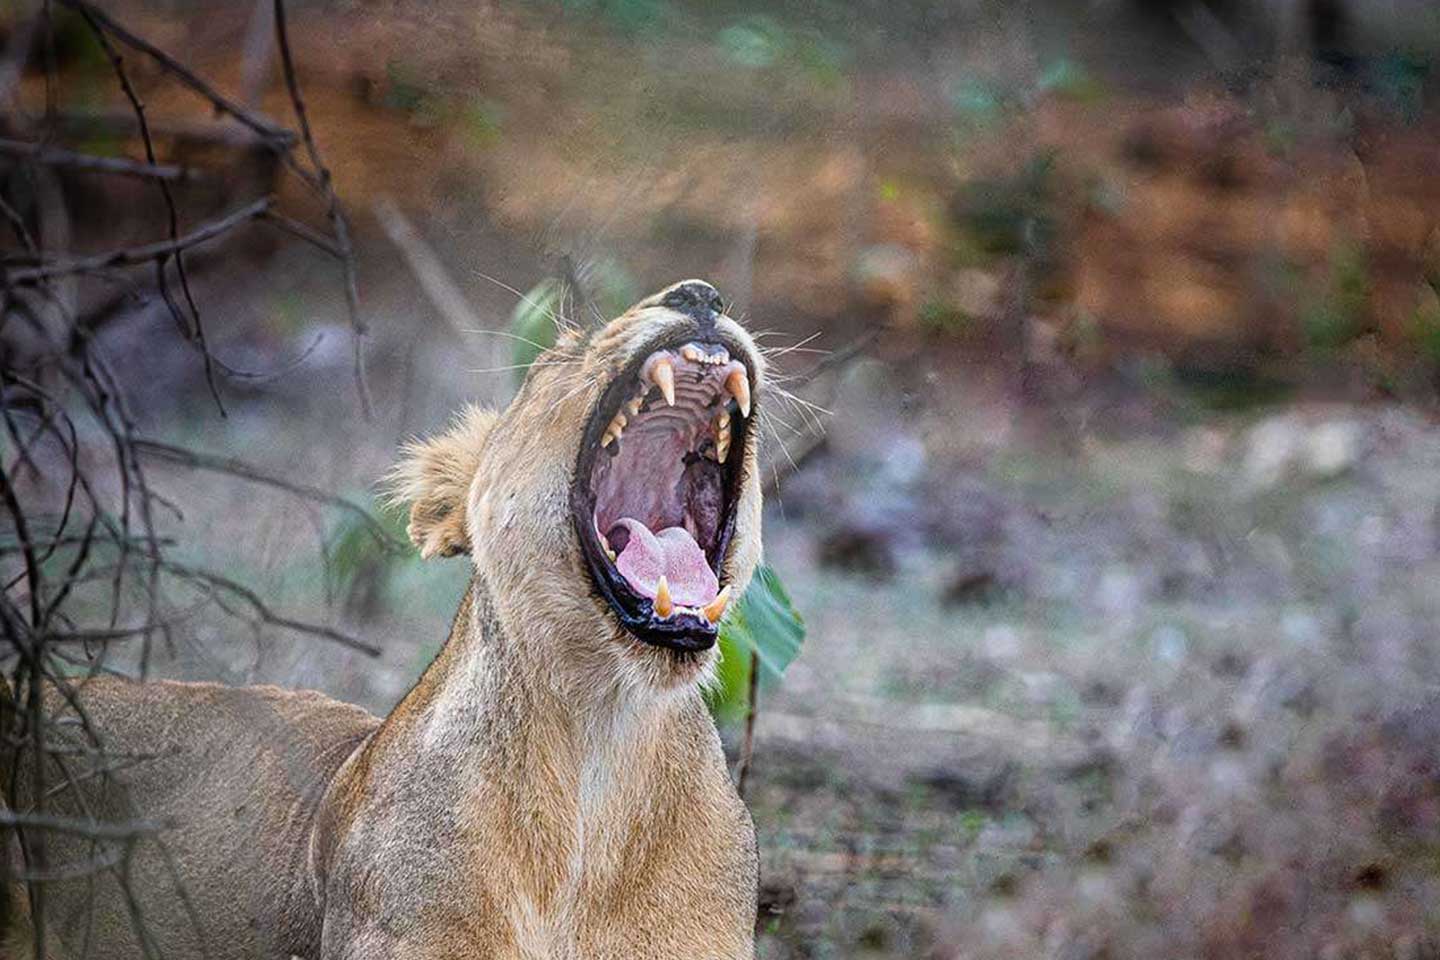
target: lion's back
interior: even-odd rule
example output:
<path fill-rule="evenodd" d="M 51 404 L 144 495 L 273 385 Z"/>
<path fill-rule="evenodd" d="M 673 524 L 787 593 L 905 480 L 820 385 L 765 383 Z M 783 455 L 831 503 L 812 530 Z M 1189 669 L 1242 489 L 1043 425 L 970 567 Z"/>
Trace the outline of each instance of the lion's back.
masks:
<path fill-rule="evenodd" d="M 47 885 L 48 928 L 77 950 L 87 929 L 97 956 L 142 955 L 116 867 L 127 866 L 147 935 L 157 937 L 162 954 L 222 957 L 285 957 L 318 940 L 319 920 L 308 878 L 309 829 L 313 813 L 337 767 L 380 723 L 366 711 L 313 692 L 163 681 L 141 682 L 99 678 L 46 696 L 58 761 L 50 769 L 46 813 L 123 825 L 133 834 L 98 844 L 84 834 L 47 834 L 47 872 L 99 867 L 99 882 L 77 879 Z M 103 755 L 92 750 L 96 739 L 103 744 Z"/>

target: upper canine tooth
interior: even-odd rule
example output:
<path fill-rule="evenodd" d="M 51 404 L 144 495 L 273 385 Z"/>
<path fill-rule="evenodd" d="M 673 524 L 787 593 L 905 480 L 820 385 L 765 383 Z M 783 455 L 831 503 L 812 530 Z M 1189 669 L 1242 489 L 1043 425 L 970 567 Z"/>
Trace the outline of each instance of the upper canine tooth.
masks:
<path fill-rule="evenodd" d="M 725 383 L 726 388 L 736 399 L 741 415 L 748 418 L 751 408 L 751 400 L 750 389 L 746 372 L 743 368 L 735 368 L 727 377 Z"/>
<path fill-rule="evenodd" d="M 674 609 L 666 577 L 662 574 L 658 580 L 656 595 L 654 599 L 654 611 L 660 618 L 668 618 Z"/>
<path fill-rule="evenodd" d="M 660 357 L 652 366 L 649 373 L 650 378 L 660 390 L 668 406 L 673 406 L 675 402 L 674 371 L 672 362 L 666 357 Z"/>
<path fill-rule="evenodd" d="M 731 585 L 727 584 L 720 592 L 711 603 L 706 605 L 703 609 L 703 613 L 708 621 L 713 624 L 718 622 L 725 613 L 731 594 Z"/>

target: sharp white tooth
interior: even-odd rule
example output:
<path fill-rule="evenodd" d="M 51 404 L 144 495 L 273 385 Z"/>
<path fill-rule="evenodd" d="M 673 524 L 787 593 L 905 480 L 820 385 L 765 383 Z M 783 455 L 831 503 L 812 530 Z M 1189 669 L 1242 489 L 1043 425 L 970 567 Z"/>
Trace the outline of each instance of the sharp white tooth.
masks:
<path fill-rule="evenodd" d="M 661 575 L 658 582 L 656 595 L 654 599 L 654 612 L 663 619 L 670 616 L 674 608 L 666 577 Z"/>
<path fill-rule="evenodd" d="M 731 594 L 731 586 L 727 584 L 720 592 L 712 602 L 703 608 L 703 612 L 707 620 L 711 623 L 717 623 L 723 616 L 728 605 Z"/>
<path fill-rule="evenodd" d="M 668 358 L 662 356 L 655 361 L 649 372 L 649 376 L 652 381 L 660 390 L 668 406 L 674 406 L 675 400 L 674 373 L 673 364 Z"/>
<path fill-rule="evenodd" d="M 747 375 L 744 367 L 737 367 L 727 377 L 725 383 L 726 388 L 736 399 L 741 415 L 748 418 L 751 408 L 751 400 L 750 389 Z"/>
<path fill-rule="evenodd" d="M 715 438 L 714 455 L 717 462 L 724 463 L 727 457 L 731 438 L 730 425 L 730 419 L 728 413 L 723 410 L 715 417 L 713 422 L 714 440 Z"/>

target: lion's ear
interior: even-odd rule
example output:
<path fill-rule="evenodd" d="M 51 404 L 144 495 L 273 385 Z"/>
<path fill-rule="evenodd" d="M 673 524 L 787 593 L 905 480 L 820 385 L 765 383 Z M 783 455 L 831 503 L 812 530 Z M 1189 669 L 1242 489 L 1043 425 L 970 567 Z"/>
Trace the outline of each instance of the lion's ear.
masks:
<path fill-rule="evenodd" d="M 430 439 L 413 441 L 405 446 L 402 458 L 386 480 L 387 498 L 391 503 L 411 505 L 407 533 L 425 559 L 437 556 L 448 557 L 470 552 L 466 520 L 466 502 L 470 486 L 478 469 L 484 442 L 499 416 L 495 411 L 470 406 L 460 413 L 447 431 Z"/>

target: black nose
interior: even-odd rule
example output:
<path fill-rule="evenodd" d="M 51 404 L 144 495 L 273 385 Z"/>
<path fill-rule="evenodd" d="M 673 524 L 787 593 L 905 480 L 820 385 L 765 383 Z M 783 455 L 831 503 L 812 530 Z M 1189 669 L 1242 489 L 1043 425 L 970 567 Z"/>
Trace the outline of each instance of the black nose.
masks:
<path fill-rule="evenodd" d="M 709 284 L 702 281 L 688 281 L 667 292 L 661 303 L 666 307 L 688 316 L 696 321 L 702 333 L 710 331 L 723 310 L 723 302 L 717 290 Z"/>

